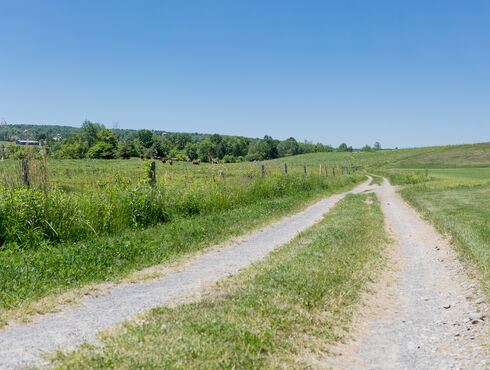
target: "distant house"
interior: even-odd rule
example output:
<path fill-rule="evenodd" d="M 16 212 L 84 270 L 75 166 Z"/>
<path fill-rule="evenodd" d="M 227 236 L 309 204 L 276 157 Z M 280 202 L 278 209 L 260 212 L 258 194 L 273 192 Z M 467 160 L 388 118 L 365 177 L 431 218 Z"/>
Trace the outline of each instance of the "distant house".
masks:
<path fill-rule="evenodd" d="M 62 138 L 61 134 L 58 134 L 54 136 L 53 139 L 55 141 L 60 141 L 63 137 Z"/>
<path fill-rule="evenodd" d="M 163 138 L 167 138 L 168 134 L 167 132 L 162 132 L 162 136 Z"/>
<path fill-rule="evenodd" d="M 19 145 L 39 145 L 39 141 L 31 140 L 16 140 L 16 144 Z"/>

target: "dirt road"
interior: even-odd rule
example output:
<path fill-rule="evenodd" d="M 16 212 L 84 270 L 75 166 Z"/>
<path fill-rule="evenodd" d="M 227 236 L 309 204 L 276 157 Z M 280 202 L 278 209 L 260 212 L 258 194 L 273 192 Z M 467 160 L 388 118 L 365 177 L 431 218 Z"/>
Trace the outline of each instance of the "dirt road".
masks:
<path fill-rule="evenodd" d="M 418 213 L 405 203 L 394 187 L 386 181 L 376 191 L 386 217 L 386 221 L 397 243 L 393 246 L 392 257 L 395 261 L 398 272 L 395 276 L 389 274 L 385 287 L 377 286 L 378 292 L 366 309 L 368 313 L 359 325 L 362 329 L 353 331 L 358 339 L 336 349 L 342 355 L 328 364 L 340 368 L 395 369 L 457 369 L 461 368 L 482 369 L 488 368 L 488 355 L 481 346 L 489 345 L 489 328 L 488 321 L 481 321 L 481 316 L 488 308 L 480 293 L 468 279 L 464 270 L 451 247 Z"/>
<path fill-rule="evenodd" d="M 212 251 L 197 258 L 183 266 L 178 272 L 171 273 L 159 280 L 148 283 L 122 286 L 114 288 L 99 298 L 86 299 L 80 307 L 57 313 L 44 315 L 38 322 L 11 326 L 0 332 L 0 368 L 18 368 L 43 363 L 40 359 L 43 354 L 53 352 L 58 349 L 68 349 L 76 347 L 85 341 L 94 339 L 97 332 L 116 326 L 122 322 L 152 308 L 172 303 L 183 295 L 198 290 L 204 284 L 216 281 L 236 272 L 252 263 L 261 259 L 278 246 L 288 242 L 300 232 L 310 227 L 319 220 L 340 200 L 348 193 L 358 193 L 370 188 L 368 180 L 350 192 L 334 195 L 315 204 L 300 213 L 293 215 L 251 234 L 239 241 L 220 249 Z"/>

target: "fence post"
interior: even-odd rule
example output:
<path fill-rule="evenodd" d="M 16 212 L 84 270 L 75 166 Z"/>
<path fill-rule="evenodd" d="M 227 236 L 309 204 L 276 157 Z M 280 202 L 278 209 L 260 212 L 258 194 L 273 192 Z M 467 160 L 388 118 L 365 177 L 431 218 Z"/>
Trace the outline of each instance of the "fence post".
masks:
<path fill-rule="evenodd" d="M 304 174 L 307 175 L 307 172 L 306 165 L 304 165 Z"/>
<path fill-rule="evenodd" d="M 156 184 L 156 166 L 155 161 L 152 161 L 151 164 L 151 170 L 150 175 L 151 181 L 151 185 L 153 188 Z"/>
<path fill-rule="evenodd" d="M 263 163 L 261 166 L 261 174 L 264 175 L 265 175 L 265 166 Z"/>
<path fill-rule="evenodd" d="M 287 163 L 284 163 L 284 173 L 287 174 Z"/>
<path fill-rule="evenodd" d="M 319 167 L 319 174 L 322 175 L 322 164 L 320 164 Z"/>
<path fill-rule="evenodd" d="M 336 177 L 335 176 L 335 167 L 333 167 L 332 170 L 332 176 Z"/>
<path fill-rule="evenodd" d="M 21 161 L 22 175 L 22 185 L 28 188 L 30 187 L 29 178 L 28 162 L 26 158 L 23 158 Z"/>

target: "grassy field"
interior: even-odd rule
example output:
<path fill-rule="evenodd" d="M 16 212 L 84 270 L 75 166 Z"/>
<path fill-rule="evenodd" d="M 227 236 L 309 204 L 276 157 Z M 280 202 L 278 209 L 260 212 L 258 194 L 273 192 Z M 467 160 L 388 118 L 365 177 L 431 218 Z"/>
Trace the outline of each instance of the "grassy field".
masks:
<path fill-rule="evenodd" d="M 309 359 L 320 356 L 327 349 L 327 345 L 340 339 L 360 300 L 360 295 L 379 270 L 383 262 L 383 249 L 386 239 L 383 226 L 383 216 L 377 203 L 368 204 L 363 201 L 368 196 L 375 199 L 374 195 L 347 196 L 323 221 L 242 273 L 223 282 L 202 301 L 173 308 L 160 308 L 152 311 L 136 323 L 127 323 L 119 333 L 104 335 L 101 346 L 84 345 L 80 350 L 67 354 L 58 354 L 54 365 L 60 368 L 185 368 L 285 368 L 310 366 Z"/>
<path fill-rule="evenodd" d="M 157 187 L 153 189 L 146 182 L 149 161 L 136 160 L 31 160 L 31 191 L 20 188 L 20 161 L 8 160 L 0 161 L 0 277 L 0 320 L 7 318 L 12 310 L 29 307 L 31 303 L 41 298 L 95 282 L 115 279 L 147 266 L 173 260 L 211 244 L 220 242 L 299 209 L 314 199 L 352 187 L 362 178 L 361 170 L 354 175 L 332 176 L 331 168 L 342 166 L 358 167 L 389 177 L 392 182 L 403 186 L 402 195 L 442 231 L 448 233 L 464 258 L 476 265 L 488 282 L 490 252 L 488 190 L 490 186 L 490 143 L 470 145 L 346 153 L 316 153 L 263 162 L 209 165 L 178 162 L 173 165 L 157 163 Z M 262 163 L 266 170 L 266 176 L 260 176 Z M 285 162 L 288 166 L 288 176 L 283 175 Z M 382 178 L 374 176 L 373 183 L 379 183 Z M 303 174 L 305 164 L 307 168 L 307 177 Z"/>
<path fill-rule="evenodd" d="M 66 193 L 53 190 L 47 191 L 4 190 L 0 199 L 1 213 L 0 225 L 4 242 L 0 252 L 0 322 L 18 314 L 18 310 L 30 312 L 34 301 L 46 296 L 60 294 L 71 288 L 76 288 L 92 283 L 121 278 L 136 270 L 156 264 L 173 261 L 182 256 L 248 231 L 303 207 L 314 199 L 350 188 L 363 179 L 362 175 L 324 178 L 300 175 L 272 175 L 264 177 L 244 178 L 243 182 L 228 181 L 191 184 L 187 188 L 180 185 L 161 185 L 152 190 L 148 185 L 135 189 L 131 186 L 102 188 L 83 193 Z"/>

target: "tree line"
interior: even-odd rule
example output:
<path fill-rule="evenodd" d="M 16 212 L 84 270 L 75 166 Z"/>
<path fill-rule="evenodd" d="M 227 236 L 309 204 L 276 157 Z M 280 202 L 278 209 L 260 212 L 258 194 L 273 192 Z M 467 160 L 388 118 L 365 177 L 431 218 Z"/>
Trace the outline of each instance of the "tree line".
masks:
<path fill-rule="evenodd" d="M 52 126 L 37 126 L 29 125 L 29 134 L 25 134 L 22 127 L 16 127 L 14 131 L 12 125 L 5 125 L 0 128 L 0 139 L 7 129 L 18 133 L 17 138 L 22 137 L 20 131 L 29 138 L 38 140 L 45 145 L 50 155 L 55 158 L 78 159 L 83 158 L 106 159 L 141 157 L 157 157 L 176 158 L 180 160 L 198 160 L 205 162 L 217 160 L 229 163 L 243 161 L 266 160 L 293 155 L 316 152 L 353 151 L 352 147 L 343 143 L 336 148 L 319 143 L 299 142 L 292 137 L 282 141 L 266 135 L 261 139 L 253 139 L 244 137 L 202 134 L 176 133 L 169 133 L 144 129 L 138 130 L 106 129 L 104 125 L 86 120 L 80 129 L 73 128 L 67 129 L 67 126 L 56 126 L 63 129 L 65 134 L 69 133 L 68 137 L 64 137 L 55 131 Z M 25 148 L 17 146 L 7 146 L 0 144 L 0 149 L 3 157 L 21 158 Z M 369 151 L 373 149 L 366 145 L 362 150 Z M 376 142 L 374 149 L 380 149 L 380 145 Z M 9 135 L 8 140 L 14 139 Z"/>

